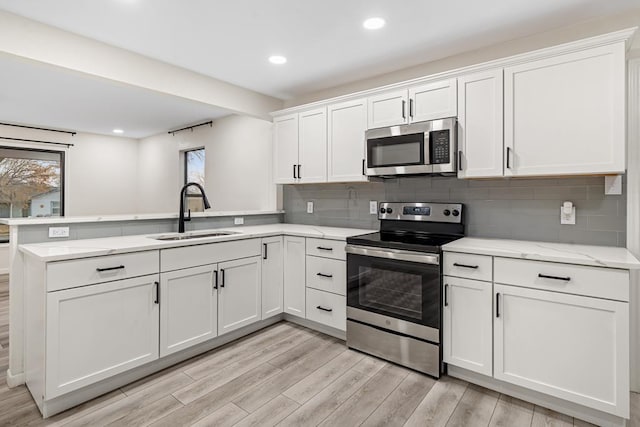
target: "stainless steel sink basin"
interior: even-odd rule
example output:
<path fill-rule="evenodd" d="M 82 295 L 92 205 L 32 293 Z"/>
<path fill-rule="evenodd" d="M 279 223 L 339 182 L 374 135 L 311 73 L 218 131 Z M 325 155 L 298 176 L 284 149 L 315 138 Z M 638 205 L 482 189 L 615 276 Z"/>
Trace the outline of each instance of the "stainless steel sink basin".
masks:
<path fill-rule="evenodd" d="M 214 232 L 192 233 L 176 233 L 168 235 L 164 235 L 156 237 L 151 237 L 156 240 L 169 241 L 191 240 L 192 239 L 205 238 L 226 236 L 240 233 L 236 232 L 231 232 L 222 231 L 218 232 Z"/>

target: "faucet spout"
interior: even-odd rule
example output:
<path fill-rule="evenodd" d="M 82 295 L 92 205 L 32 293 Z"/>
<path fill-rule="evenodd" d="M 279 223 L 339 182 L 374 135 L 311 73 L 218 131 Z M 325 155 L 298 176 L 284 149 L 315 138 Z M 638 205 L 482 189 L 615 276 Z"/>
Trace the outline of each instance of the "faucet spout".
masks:
<path fill-rule="evenodd" d="M 190 221 L 190 210 L 187 218 L 185 218 L 185 201 L 187 189 L 192 186 L 194 186 L 199 189 L 201 198 L 202 197 L 205 210 L 211 207 L 208 199 L 205 193 L 204 188 L 199 184 L 194 182 L 190 182 L 185 184 L 182 188 L 180 192 L 180 208 L 179 212 L 178 233 L 184 233 L 185 229 L 185 221 Z"/>

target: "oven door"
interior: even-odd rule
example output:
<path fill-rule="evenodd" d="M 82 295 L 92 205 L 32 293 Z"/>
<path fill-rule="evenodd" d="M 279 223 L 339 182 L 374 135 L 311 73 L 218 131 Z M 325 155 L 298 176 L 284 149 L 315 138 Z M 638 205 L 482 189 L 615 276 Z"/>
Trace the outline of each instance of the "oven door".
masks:
<path fill-rule="evenodd" d="M 440 342 L 441 300 L 441 274 L 438 255 L 379 248 L 372 248 L 348 245 L 347 250 L 347 315 L 349 319 L 436 343 Z"/>

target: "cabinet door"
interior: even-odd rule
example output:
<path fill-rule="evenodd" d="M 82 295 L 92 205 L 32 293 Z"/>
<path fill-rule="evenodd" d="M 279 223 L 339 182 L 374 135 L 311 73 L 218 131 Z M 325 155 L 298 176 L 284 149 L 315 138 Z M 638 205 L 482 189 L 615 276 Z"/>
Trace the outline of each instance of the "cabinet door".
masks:
<path fill-rule="evenodd" d="M 46 399 L 48 400 L 152 361 L 158 359 L 159 315 L 159 306 L 156 301 L 158 275 L 140 277 L 47 293 L 46 370 Z"/>
<path fill-rule="evenodd" d="M 365 98 L 328 106 L 328 182 L 351 182 L 368 181 L 364 173 L 365 149 L 365 133 L 367 126 L 367 106 Z"/>
<path fill-rule="evenodd" d="M 494 285 L 496 308 L 494 323 L 495 356 L 494 377 L 498 379 L 625 418 L 629 417 L 629 324 L 628 303 L 503 285 Z"/>
<path fill-rule="evenodd" d="M 409 120 L 412 122 L 417 122 L 452 117 L 456 117 L 457 113 L 456 79 L 448 79 L 442 81 L 434 82 L 419 86 L 409 88 Z"/>
<path fill-rule="evenodd" d="M 408 122 L 408 91 L 404 89 L 398 91 L 386 93 L 368 98 L 368 129 L 378 128 L 403 124 Z"/>
<path fill-rule="evenodd" d="M 297 168 L 298 160 L 298 113 L 274 118 L 273 127 L 274 165 L 274 182 L 280 184 L 296 183 L 297 171 L 293 167 Z"/>
<path fill-rule="evenodd" d="M 492 283 L 451 277 L 444 277 L 443 302 L 443 358 L 446 363 L 477 372 L 488 376 L 492 376 L 492 355 L 493 349 L 492 332 Z"/>
<path fill-rule="evenodd" d="M 283 237 L 262 238 L 263 249 L 262 262 L 262 320 L 283 312 Z"/>
<path fill-rule="evenodd" d="M 505 68 L 505 147 L 509 150 L 508 165 L 505 170 L 506 176 L 557 175 L 597 173 L 625 173 L 625 59 L 624 42 L 617 44 L 539 60 Z"/>
<path fill-rule="evenodd" d="M 262 263 L 261 256 L 247 258 L 220 263 L 218 266 L 219 270 L 219 303 L 218 307 L 219 311 L 218 323 L 219 327 L 219 336 L 260 320 L 262 311 L 261 306 L 261 267 Z"/>
<path fill-rule="evenodd" d="M 304 183 L 313 183 L 326 182 L 327 176 L 327 124 L 326 107 L 301 113 L 299 117 L 299 168 L 297 171 L 299 182 Z"/>
<path fill-rule="evenodd" d="M 458 79 L 458 148 L 460 152 L 458 178 L 476 178 L 499 177 L 503 176 L 503 70 L 499 69 L 463 76 Z"/>
<path fill-rule="evenodd" d="M 305 318 L 305 278 L 306 274 L 305 265 L 305 238 L 300 237 L 284 236 L 284 312 L 301 317 Z"/>
<path fill-rule="evenodd" d="M 217 310 L 216 269 L 216 265 L 206 265 L 161 274 L 160 311 L 160 356 L 162 357 L 208 340 L 217 336 Z"/>

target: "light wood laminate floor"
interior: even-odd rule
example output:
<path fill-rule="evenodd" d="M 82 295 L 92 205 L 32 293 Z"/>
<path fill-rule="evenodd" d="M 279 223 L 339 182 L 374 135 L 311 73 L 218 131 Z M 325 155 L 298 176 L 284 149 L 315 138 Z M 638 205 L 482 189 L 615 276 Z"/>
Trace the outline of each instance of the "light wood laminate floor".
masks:
<path fill-rule="evenodd" d="M 508 427 L 531 426 L 590 426 L 585 422 L 448 377 L 438 381 L 412 371 L 348 349 L 341 341 L 290 323 L 281 322 L 244 338 L 140 380 L 46 420 L 42 419 L 25 386 L 9 389 L 3 380 L 0 389 L 0 425 L 33 426 L 53 425 L 58 426 L 276 426 L 503 426 Z M 4 379 L 8 363 L 8 286 L 6 276 L 0 276 L 0 374 Z M 632 426 L 640 426 L 640 397 L 632 394 Z"/>

